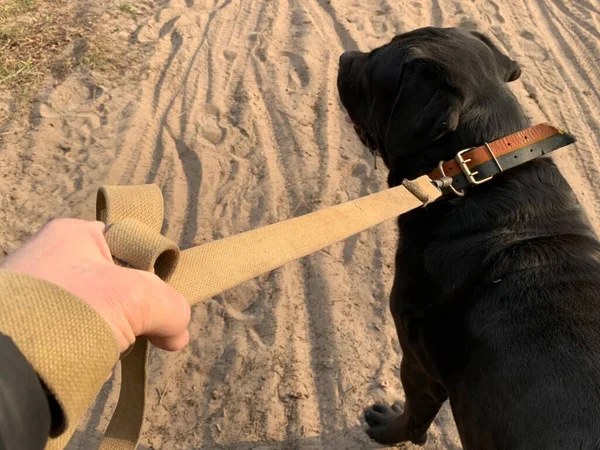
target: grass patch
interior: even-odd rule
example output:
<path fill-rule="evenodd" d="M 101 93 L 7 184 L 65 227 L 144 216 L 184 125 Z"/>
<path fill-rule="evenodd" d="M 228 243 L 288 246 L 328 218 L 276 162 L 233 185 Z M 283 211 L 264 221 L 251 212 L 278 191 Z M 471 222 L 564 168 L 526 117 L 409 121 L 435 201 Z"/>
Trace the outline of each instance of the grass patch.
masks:
<path fill-rule="evenodd" d="M 121 2 L 118 7 L 121 12 L 128 14 L 134 17 L 134 19 L 137 15 L 137 11 L 134 5 L 128 2 Z"/>
<path fill-rule="evenodd" d="M 40 80 L 44 73 L 43 66 L 48 59 L 55 56 L 74 39 L 83 33 L 83 29 L 69 27 L 68 22 L 70 11 L 69 0 L 5 0 L 0 6 L 0 89 L 8 89 L 23 88 L 35 83 Z"/>
<path fill-rule="evenodd" d="M 126 59 L 127 44 L 114 35 L 116 22 L 107 4 L 86 0 L 0 0 L 0 93 L 5 92 L 10 93 L 15 105 L 25 105 L 30 99 L 30 95 L 36 92 L 46 77 L 51 76 L 56 80 L 61 80 L 77 69 L 86 69 L 108 73 L 118 74 L 126 71 Z M 112 7 L 118 6 L 121 11 L 134 15 L 138 12 L 132 3 L 114 3 Z"/>

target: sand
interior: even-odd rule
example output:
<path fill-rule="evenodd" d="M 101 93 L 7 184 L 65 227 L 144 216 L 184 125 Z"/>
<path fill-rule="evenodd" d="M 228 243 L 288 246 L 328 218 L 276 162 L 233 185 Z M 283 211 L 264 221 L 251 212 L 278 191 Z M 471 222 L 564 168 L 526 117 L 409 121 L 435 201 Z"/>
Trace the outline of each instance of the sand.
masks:
<path fill-rule="evenodd" d="M 136 84 L 94 84 L 75 74 L 42 94 L 42 101 L 30 115 L 34 129 L 19 142 L 6 138 L 0 154 L 1 247 L 8 252 L 51 217 L 70 216 L 93 219 L 96 188 L 102 184 L 158 183 L 166 198 L 165 234 L 186 247 L 295 216 L 385 188 L 385 169 L 374 170 L 372 155 L 363 148 L 344 118 L 336 91 L 337 60 L 343 49 L 369 50 L 387 42 L 395 34 L 423 26 L 462 26 L 488 33 L 500 47 L 523 65 L 523 77 L 511 86 L 533 122 L 547 121 L 573 132 L 580 142 L 555 157 L 586 209 L 594 226 L 599 229 L 600 109 L 600 0 L 535 0 L 485 1 L 432 0 L 412 1 L 368 0 L 173 0 L 137 30 L 137 39 L 155 48 Z M 387 303 L 392 278 L 396 231 L 394 223 L 387 223 L 199 305 L 193 310 L 190 345 L 177 355 L 156 351 L 152 355 L 147 420 L 142 439 L 142 449 L 361 449 L 380 448 L 365 436 L 361 410 L 374 401 L 404 399 L 398 375 L 401 355 Z M 114 403 L 114 380 L 109 383 L 72 443 L 71 449 L 93 448 Z M 462 448 L 447 405 L 433 424 L 425 450 Z"/>

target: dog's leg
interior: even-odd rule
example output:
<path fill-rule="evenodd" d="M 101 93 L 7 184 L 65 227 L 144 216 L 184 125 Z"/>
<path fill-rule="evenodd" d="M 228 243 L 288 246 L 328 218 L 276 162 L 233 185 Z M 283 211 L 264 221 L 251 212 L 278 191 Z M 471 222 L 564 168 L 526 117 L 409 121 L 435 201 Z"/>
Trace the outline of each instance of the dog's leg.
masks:
<path fill-rule="evenodd" d="M 442 405 L 447 398 L 447 394 L 445 388 L 425 371 L 417 360 L 409 353 L 405 353 L 401 365 L 401 379 L 406 399 L 403 410 L 400 404 L 396 403 L 390 407 L 382 404 L 375 404 L 365 410 L 365 418 L 370 427 L 367 432 L 370 437 L 381 444 L 393 444 L 406 441 L 410 441 L 418 445 L 424 445 L 427 439 L 427 431 Z"/>

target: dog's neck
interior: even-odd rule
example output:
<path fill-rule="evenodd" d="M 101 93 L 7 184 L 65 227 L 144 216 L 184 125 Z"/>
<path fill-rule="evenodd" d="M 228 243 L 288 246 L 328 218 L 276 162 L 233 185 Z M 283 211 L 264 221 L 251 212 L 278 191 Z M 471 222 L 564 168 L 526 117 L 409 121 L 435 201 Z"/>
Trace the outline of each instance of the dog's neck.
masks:
<path fill-rule="evenodd" d="M 530 125 L 515 97 L 507 91 L 485 99 L 485 103 L 471 105 L 461 116 L 459 127 L 454 131 L 450 132 L 407 157 L 390 162 L 390 171 L 388 181 L 390 185 L 397 185 L 404 178 L 413 179 L 428 173 L 437 166 L 440 161 L 447 161 L 454 158 L 458 152 L 465 149 L 482 145 L 486 142 L 491 142 L 526 128 Z"/>
<path fill-rule="evenodd" d="M 491 105 L 488 100 L 485 105 L 474 105 L 462 114 L 459 127 L 456 131 L 449 133 L 438 141 L 431 144 L 435 148 L 439 149 L 440 153 L 444 153 L 442 159 L 449 159 L 454 157 L 457 152 L 466 148 L 475 147 L 501 138 L 530 126 L 529 120 L 525 116 L 522 109 L 512 94 L 502 96 L 497 96 Z"/>

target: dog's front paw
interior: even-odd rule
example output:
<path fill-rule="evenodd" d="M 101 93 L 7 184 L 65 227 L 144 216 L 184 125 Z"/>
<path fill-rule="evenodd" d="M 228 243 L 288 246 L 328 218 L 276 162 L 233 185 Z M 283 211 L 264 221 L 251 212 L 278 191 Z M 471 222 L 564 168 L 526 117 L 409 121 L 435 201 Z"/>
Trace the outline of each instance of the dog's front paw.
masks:
<path fill-rule="evenodd" d="M 390 406 L 383 404 L 375 404 L 365 409 L 364 414 L 365 419 L 369 427 L 366 431 L 370 438 L 381 444 L 389 445 L 396 444 L 401 442 L 410 441 L 417 445 L 424 445 L 427 440 L 427 433 L 421 433 L 417 435 L 407 430 L 402 418 L 402 406 L 397 402 Z"/>

